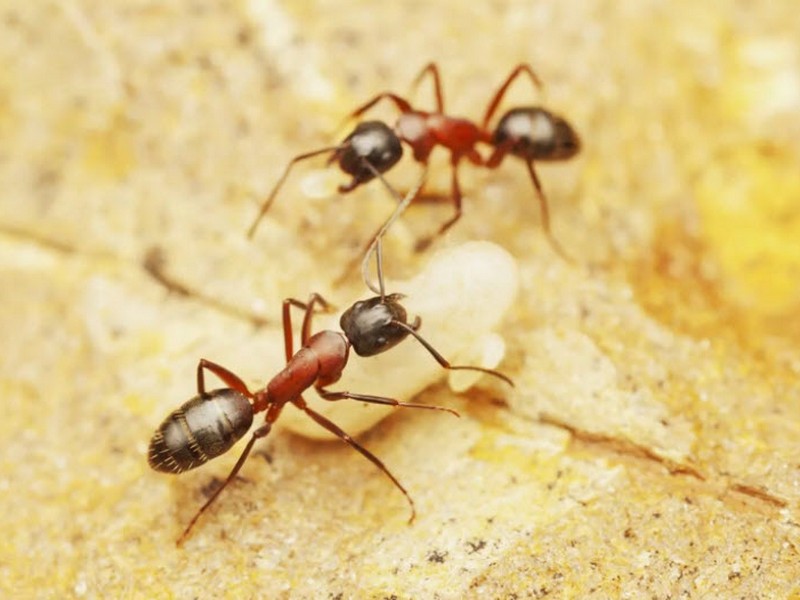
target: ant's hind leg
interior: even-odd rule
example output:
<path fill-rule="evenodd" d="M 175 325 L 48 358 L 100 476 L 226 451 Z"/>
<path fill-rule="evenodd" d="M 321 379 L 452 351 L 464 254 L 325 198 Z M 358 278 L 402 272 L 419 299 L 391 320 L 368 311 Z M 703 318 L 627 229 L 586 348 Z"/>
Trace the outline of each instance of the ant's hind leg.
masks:
<path fill-rule="evenodd" d="M 199 518 L 210 506 L 217 498 L 224 489 L 231 483 L 238 473 L 249 455 L 254 444 L 257 439 L 264 437 L 268 434 L 271 428 L 271 423 L 266 423 L 254 431 L 251 437 L 233 468 L 221 486 L 219 486 L 211 496 L 201 507 L 190 521 L 176 543 L 179 547 L 185 541 L 193 527 Z"/>
<path fill-rule="evenodd" d="M 409 519 L 409 524 L 414 521 L 416 514 L 415 506 L 413 500 L 406 489 L 397 479 L 385 465 L 384 463 L 368 450 L 362 446 L 334 423 L 322 415 L 309 408 L 301 398 L 299 402 L 295 402 L 311 419 L 349 445 L 361 454 L 382 471 L 405 496 L 409 504 L 411 511 L 411 515 Z"/>

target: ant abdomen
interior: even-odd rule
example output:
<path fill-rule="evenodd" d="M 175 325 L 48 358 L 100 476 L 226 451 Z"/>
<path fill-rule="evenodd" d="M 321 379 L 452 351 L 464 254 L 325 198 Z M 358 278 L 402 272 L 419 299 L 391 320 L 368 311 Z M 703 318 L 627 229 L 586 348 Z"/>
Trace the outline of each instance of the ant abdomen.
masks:
<path fill-rule="evenodd" d="M 400 140 L 393 130 L 381 121 L 367 121 L 358 124 L 353 131 L 334 152 L 329 162 L 337 162 L 342 171 L 354 177 L 350 183 L 340 186 L 340 191 L 344 193 L 351 190 L 360 185 L 375 178 L 376 173 L 385 173 L 401 159 L 403 150 Z"/>
<path fill-rule="evenodd" d="M 492 144 L 497 148 L 506 148 L 509 153 L 529 161 L 563 160 L 570 158 L 579 152 L 581 146 L 580 138 L 568 122 L 561 117 L 541 107 L 522 107 L 509 110 L 500 120 L 492 136 Z"/>
<path fill-rule="evenodd" d="M 193 398 L 171 413 L 161 424 L 151 439 L 148 454 L 148 464 L 156 471 L 172 473 L 180 473 L 197 467 L 229 450 L 250 428 L 253 418 L 253 409 L 248 399 L 242 394 L 232 389 L 222 388 Z"/>

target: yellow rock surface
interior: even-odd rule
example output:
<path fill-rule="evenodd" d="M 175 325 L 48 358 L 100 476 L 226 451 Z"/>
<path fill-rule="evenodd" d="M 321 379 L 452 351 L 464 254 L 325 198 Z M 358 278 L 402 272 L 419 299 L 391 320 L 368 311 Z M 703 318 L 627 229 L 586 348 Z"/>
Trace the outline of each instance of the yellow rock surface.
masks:
<path fill-rule="evenodd" d="M 235 3 L 11 2 L 0 5 L 0 326 L 2 335 L 0 449 L 0 596 L 11 598 L 669 598 L 800 598 L 800 40 L 796 7 L 784 2 L 752 6 L 690 2 L 594 1 L 465 3 L 247 0 Z M 236 457 L 232 455 L 177 478 L 154 473 L 146 465 L 147 441 L 162 418 L 194 393 L 195 363 L 203 356 L 230 367 L 252 385 L 263 384 L 281 364 L 280 299 L 320 291 L 335 302 L 360 288 L 355 276 L 338 289 L 332 284 L 393 203 L 376 184 L 345 197 L 303 194 L 320 163 L 298 168 L 251 243 L 243 237 L 259 203 L 292 155 L 336 142 L 342 117 L 380 90 L 406 93 L 419 68 L 433 59 L 441 66 L 447 111 L 479 120 L 492 93 L 515 64 L 529 60 L 545 83 L 545 95 L 533 97 L 525 81 L 511 88 L 506 106 L 541 102 L 570 119 L 584 140 L 583 152 L 569 163 L 540 165 L 539 174 L 550 199 L 554 233 L 580 264 L 571 266 L 554 255 L 542 236 L 531 185 L 520 162 L 509 159 L 495 172 L 463 166 L 464 218 L 440 246 L 481 238 L 500 243 L 520 261 L 522 296 L 501 330 L 509 349 L 501 368 L 517 381 L 514 392 L 489 382 L 461 397 L 438 384 L 417 400 L 450 406 L 463 414 L 459 421 L 425 411 L 398 413 L 360 437 L 413 494 L 420 516 L 409 527 L 403 497 L 364 459 L 340 443 L 316 442 L 279 431 L 260 443 L 240 475 L 180 549 L 173 542 Z M 386 243 L 387 268 L 398 278 L 415 274 L 425 259 L 412 245 L 450 215 L 447 205 L 424 202 L 413 208 Z M 443 152 L 431 164 L 429 192 L 447 194 L 450 175 Z M 409 156 L 388 178 L 402 190 L 415 184 L 418 171 Z M 423 106 L 433 106 L 425 85 L 413 97 Z"/>

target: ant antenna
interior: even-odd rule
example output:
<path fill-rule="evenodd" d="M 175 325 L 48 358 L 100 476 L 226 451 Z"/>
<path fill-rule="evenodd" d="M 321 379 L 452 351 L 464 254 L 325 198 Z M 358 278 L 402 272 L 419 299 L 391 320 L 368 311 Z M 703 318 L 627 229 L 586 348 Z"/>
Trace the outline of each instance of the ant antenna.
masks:
<path fill-rule="evenodd" d="M 262 204 L 258 214 L 247 231 L 246 235 L 248 239 L 252 239 L 260 222 L 274 201 L 279 191 L 289 174 L 293 166 L 298 162 L 326 153 L 334 152 L 342 146 L 332 146 L 297 155 L 289 162 L 281 176 L 266 199 Z"/>
<path fill-rule="evenodd" d="M 362 260 L 362 265 L 361 269 L 364 282 L 369 289 L 380 296 L 382 300 L 386 297 L 382 261 L 382 239 L 394 223 L 405 211 L 417 196 L 427 180 L 427 166 L 425 166 L 419 181 L 404 197 L 400 198 L 399 194 L 385 179 L 381 174 L 377 174 L 381 181 L 388 190 L 399 202 L 394 211 L 381 227 L 375 235 Z M 369 263 L 373 254 L 376 258 L 376 269 L 378 281 L 378 289 L 369 279 Z"/>
<path fill-rule="evenodd" d="M 448 361 L 424 338 L 417 331 L 421 324 L 421 320 L 418 316 L 412 325 L 406 323 L 395 319 L 391 323 L 405 330 L 413 336 L 433 357 L 444 369 L 451 370 L 465 370 L 481 372 L 493 376 L 502 380 L 513 388 L 515 386 L 512 380 L 501 372 L 492 369 L 476 366 L 453 365 Z"/>

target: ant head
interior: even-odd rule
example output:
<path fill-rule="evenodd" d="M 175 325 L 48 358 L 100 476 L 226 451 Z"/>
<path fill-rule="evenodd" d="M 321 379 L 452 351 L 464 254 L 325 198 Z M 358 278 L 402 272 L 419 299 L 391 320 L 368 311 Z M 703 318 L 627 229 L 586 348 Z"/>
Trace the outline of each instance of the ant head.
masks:
<path fill-rule="evenodd" d="M 356 353 L 360 356 L 372 356 L 383 352 L 395 346 L 409 335 L 409 331 L 396 323 L 407 324 L 407 312 L 398 301 L 404 296 L 400 294 L 392 294 L 382 298 L 378 296 L 362 301 L 357 302 L 344 312 L 340 320 L 340 325 Z M 411 327 L 415 329 L 419 324 L 415 322 Z"/>
<path fill-rule="evenodd" d="M 330 162 L 336 161 L 342 170 L 353 177 L 350 183 L 342 187 L 342 191 L 349 191 L 361 184 L 374 179 L 377 173 L 383 173 L 387 171 L 399 161 L 403 153 L 403 149 L 400 140 L 393 130 L 381 121 L 366 121 L 358 124 L 351 134 L 346 138 L 331 157 Z"/>
<path fill-rule="evenodd" d="M 148 462 L 151 468 L 159 472 L 179 473 L 195 468 L 230 449 L 250 428 L 253 418 L 253 409 L 247 397 L 234 389 L 222 388 L 193 398 L 171 413 L 162 423 L 151 439 L 148 452 Z"/>
<path fill-rule="evenodd" d="M 523 107 L 509 110 L 501 119 L 492 136 L 492 142 L 495 147 L 507 146 L 510 153 L 526 160 L 562 160 L 570 158 L 579 152 L 581 144 L 580 139 L 569 123 L 562 118 L 540 107 Z"/>

